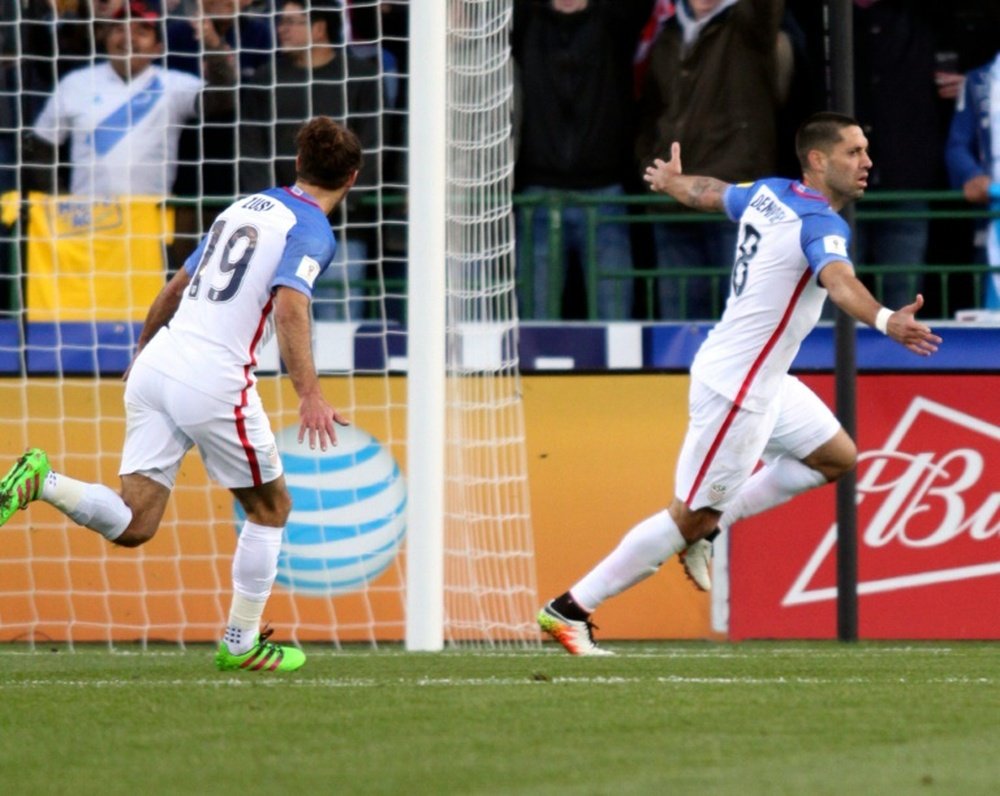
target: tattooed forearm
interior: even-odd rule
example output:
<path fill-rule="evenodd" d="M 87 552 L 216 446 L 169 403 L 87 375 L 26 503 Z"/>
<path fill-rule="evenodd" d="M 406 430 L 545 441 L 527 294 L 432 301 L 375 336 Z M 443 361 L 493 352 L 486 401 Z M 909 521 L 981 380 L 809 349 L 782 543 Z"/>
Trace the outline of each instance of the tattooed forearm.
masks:
<path fill-rule="evenodd" d="M 729 183 L 713 178 L 702 176 L 691 176 L 686 180 L 685 195 L 677 197 L 686 204 L 699 210 L 714 210 L 718 211 L 723 209 L 723 194 Z"/>
<path fill-rule="evenodd" d="M 683 174 L 681 170 L 679 144 L 673 143 L 671 150 L 671 160 L 667 161 L 657 158 L 645 170 L 644 179 L 653 191 L 668 194 L 685 205 L 699 210 L 720 212 L 724 209 L 723 195 L 730 184 L 712 177 Z"/>

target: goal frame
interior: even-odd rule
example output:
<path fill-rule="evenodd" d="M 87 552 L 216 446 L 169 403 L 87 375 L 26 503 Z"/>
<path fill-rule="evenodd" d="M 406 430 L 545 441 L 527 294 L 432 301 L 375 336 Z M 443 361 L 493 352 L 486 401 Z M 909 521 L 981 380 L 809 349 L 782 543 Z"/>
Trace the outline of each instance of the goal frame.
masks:
<path fill-rule="evenodd" d="M 447 64 L 447 2 L 416 0 L 410 8 L 410 115 L 409 119 L 408 246 L 410 257 L 408 280 L 407 392 L 407 459 L 408 485 L 405 618 L 405 646 L 410 651 L 439 651 L 444 645 L 444 543 L 446 294 Z"/>

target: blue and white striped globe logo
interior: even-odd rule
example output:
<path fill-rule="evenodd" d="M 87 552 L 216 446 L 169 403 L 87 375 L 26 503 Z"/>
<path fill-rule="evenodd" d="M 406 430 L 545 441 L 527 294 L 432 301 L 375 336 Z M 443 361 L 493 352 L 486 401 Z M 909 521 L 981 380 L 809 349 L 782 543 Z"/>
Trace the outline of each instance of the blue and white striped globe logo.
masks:
<path fill-rule="evenodd" d="M 406 485 L 398 466 L 390 452 L 370 434 L 353 426 L 337 427 L 338 444 L 323 451 L 298 443 L 298 425 L 287 427 L 276 435 L 293 504 L 278 562 L 277 582 L 298 592 L 317 595 L 336 595 L 360 590 L 385 570 L 396 557 L 405 532 Z"/>

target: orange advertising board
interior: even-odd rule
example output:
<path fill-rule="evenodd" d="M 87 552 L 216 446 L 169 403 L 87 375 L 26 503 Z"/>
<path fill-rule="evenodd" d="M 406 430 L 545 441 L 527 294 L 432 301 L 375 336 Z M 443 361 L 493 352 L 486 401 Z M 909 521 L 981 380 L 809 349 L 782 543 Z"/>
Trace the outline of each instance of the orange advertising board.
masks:
<path fill-rule="evenodd" d="M 137 551 L 117 548 L 90 532 L 76 528 L 53 508 L 39 503 L 13 517 L 0 536 L 0 641 L 24 638 L 83 641 L 124 640 L 142 637 L 174 642 L 215 640 L 228 612 L 231 563 L 238 521 L 228 492 L 211 484 L 195 452 L 182 465 L 175 493 L 157 537 Z M 631 525 L 666 506 L 672 491 L 673 466 L 687 420 L 687 377 L 645 373 L 641 375 L 529 376 L 522 379 L 539 599 L 543 601 L 569 587 L 614 546 Z M 11 456 L 29 445 L 47 448 L 57 469 L 83 480 L 115 485 L 124 425 L 120 383 L 112 380 L 33 378 L 18 389 L 6 384 L 0 407 L 1 448 Z M 371 618 L 379 620 L 378 640 L 400 640 L 404 634 L 403 552 L 383 544 L 384 554 L 364 596 L 347 588 L 336 594 L 304 592 L 292 560 L 285 561 L 265 616 L 276 625 L 295 625 L 300 640 L 371 640 Z M 698 638 L 710 636 L 708 596 L 694 590 L 673 559 L 653 578 L 605 604 L 595 616 L 603 638 Z M 405 378 L 325 378 L 326 395 L 366 434 L 381 457 L 405 470 Z M 266 407 L 284 407 L 271 418 L 278 435 L 295 426 L 297 401 L 287 380 L 263 379 L 259 387 Z M 282 572 L 298 584 L 294 593 L 283 586 Z"/>
<path fill-rule="evenodd" d="M 625 532 L 642 519 L 665 508 L 673 495 L 674 466 L 687 424 L 688 376 L 667 374 L 594 375 L 527 376 L 524 378 L 525 416 L 539 595 L 542 602 L 566 590 L 615 547 Z M 676 558 L 666 562 L 657 574 L 604 604 L 594 615 L 601 639 L 710 638 L 709 595 L 697 591 L 686 579 Z"/>
<path fill-rule="evenodd" d="M 53 508 L 40 501 L 11 519 L 0 534 L 0 639 L 96 641 L 115 640 L 211 641 L 217 638 L 228 614 L 231 586 L 230 571 L 239 522 L 230 493 L 210 482 L 196 451 L 184 460 L 161 527 L 154 539 L 137 550 L 117 548 L 88 530 L 78 528 Z M 2 448 L 11 458 L 29 445 L 46 448 L 56 470 L 86 481 L 98 481 L 115 488 L 125 425 L 121 382 L 113 380 L 33 378 L 19 387 L 1 382 L 0 427 L 3 431 Z M 277 626 L 292 627 L 299 640 L 370 640 L 372 616 L 377 616 L 387 640 L 403 637 L 402 562 L 399 557 L 381 571 L 362 599 L 356 592 L 332 598 L 293 593 L 277 584 L 264 616 Z M 325 392 L 335 406 L 347 408 L 353 424 L 379 440 L 398 462 L 405 462 L 405 450 L 399 441 L 405 434 L 405 381 L 368 378 L 342 379 L 325 379 Z M 258 383 L 265 406 L 285 409 L 271 414 L 274 431 L 297 433 L 297 401 L 288 379 L 265 378 Z"/>

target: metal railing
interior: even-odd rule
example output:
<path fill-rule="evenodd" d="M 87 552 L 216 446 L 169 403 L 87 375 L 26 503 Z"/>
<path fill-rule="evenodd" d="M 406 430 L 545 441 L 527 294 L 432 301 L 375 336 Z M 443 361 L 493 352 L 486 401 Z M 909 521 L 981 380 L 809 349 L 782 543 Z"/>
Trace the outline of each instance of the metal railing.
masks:
<path fill-rule="evenodd" d="M 562 211 L 570 206 L 582 209 L 586 226 L 581 264 L 585 300 L 584 317 L 598 321 L 598 293 L 603 290 L 613 290 L 624 280 L 634 280 L 636 299 L 631 317 L 640 320 L 712 320 L 720 316 L 728 291 L 732 265 L 723 263 L 713 267 L 656 267 L 651 235 L 653 223 L 706 222 L 719 221 L 724 216 L 688 211 L 668 197 L 650 194 L 611 196 L 554 191 L 544 194 L 513 197 L 517 215 L 518 289 L 522 318 L 561 319 L 561 290 L 569 266 L 563 256 Z M 878 297 L 888 278 L 900 276 L 908 280 L 914 294 L 919 286 L 942 318 L 951 317 L 956 309 L 983 307 L 985 276 L 991 269 L 985 264 L 955 260 L 950 262 L 927 264 L 900 263 L 872 265 L 856 261 L 857 270 Z M 959 191 L 872 191 L 857 204 L 857 224 L 897 219 L 966 220 L 968 240 L 952 240 L 954 252 L 972 253 L 973 220 L 1000 218 L 1000 212 L 967 204 Z M 649 248 L 646 252 L 633 248 L 633 267 L 624 270 L 598 260 L 598 229 L 605 224 L 627 224 L 637 236 L 648 235 Z M 533 289 L 534 235 L 529 212 L 544 206 L 548 217 L 548 305 L 543 313 L 535 313 Z M 22 291 L 14 287 L 27 273 L 21 266 L 24 254 L 16 233 L 0 243 L 10 248 L 6 272 L 2 276 L 8 312 L 18 312 Z M 687 307 L 687 284 L 693 280 L 710 280 L 712 318 L 692 318 Z M 663 278 L 677 281 L 680 313 L 676 318 L 661 318 L 657 309 L 657 284 Z M 370 294 L 384 288 L 397 296 L 406 296 L 406 279 L 400 278 L 360 279 L 351 285 Z M 173 199 L 171 204 L 208 209 L 225 206 L 229 199 Z M 200 234 L 199 228 L 177 234 L 175 244 L 192 249 Z M 364 203 L 381 201 L 385 207 L 397 207 L 406 200 L 402 195 L 385 195 L 379 198 L 365 196 Z M 610 215 L 601 209 L 609 205 L 624 205 L 627 212 Z M 927 210 L 900 210 L 899 206 L 915 202 L 926 203 Z M 180 258 L 171 258 L 176 268 Z M 400 224 L 398 217 L 389 223 Z"/>
<path fill-rule="evenodd" d="M 658 223 L 709 222 L 724 220 L 724 215 L 687 211 L 671 198 L 652 194 L 612 196 L 557 191 L 514 198 L 518 214 L 519 281 L 522 317 L 560 319 L 561 287 L 569 265 L 564 259 L 563 232 L 560 219 L 565 208 L 580 208 L 585 219 L 586 231 L 581 261 L 586 299 L 586 318 L 597 320 L 598 291 L 612 289 L 615 282 L 627 279 L 635 280 L 637 296 L 634 317 L 641 320 L 689 320 L 685 305 L 689 280 L 711 280 L 713 319 L 719 316 L 727 295 L 732 269 L 730 263 L 711 267 L 682 267 L 656 268 L 653 248 L 645 253 L 634 251 L 631 270 L 598 261 L 597 231 L 601 224 L 628 224 L 638 229 Z M 915 294 L 918 288 L 926 294 L 933 294 L 941 315 L 949 317 L 960 307 L 954 306 L 955 293 L 961 291 L 963 300 L 975 307 L 983 306 L 985 275 L 991 270 L 987 265 L 973 262 L 868 264 L 856 260 L 857 272 L 878 296 L 889 277 L 904 277 Z M 985 220 L 1000 217 L 998 212 L 966 203 L 960 191 L 887 191 L 870 193 L 857 204 L 856 220 L 859 226 L 871 222 L 906 219 L 947 220 Z M 534 234 L 531 218 L 537 208 L 546 208 L 548 220 L 548 307 L 536 314 L 533 294 Z M 682 313 L 678 318 L 659 318 L 656 305 L 657 284 L 660 279 L 676 280 Z M 973 224 L 967 225 L 968 240 L 954 240 L 953 251 L 972 253 Z M 611 215 L 601 209 L 609 205 L 627 205 L 627 212 Z M 927 209 L 916 211 L 897 208 L 915 202 L 927 203 Z"/>

